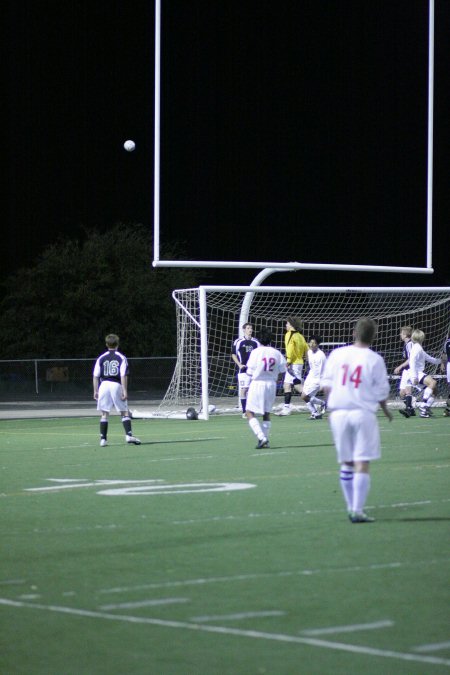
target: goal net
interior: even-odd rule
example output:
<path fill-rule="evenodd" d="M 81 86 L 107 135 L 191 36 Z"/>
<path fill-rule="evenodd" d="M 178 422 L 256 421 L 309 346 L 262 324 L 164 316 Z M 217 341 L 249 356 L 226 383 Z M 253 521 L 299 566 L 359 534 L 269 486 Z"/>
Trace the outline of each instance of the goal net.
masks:
<path fill-rule="evenodd" d="M 248 321 L 253 324 L 255 338 L 263 326 L 269 327 L 276 336 L 275 346 L 284 352 L 285 323 L 288 316 L 299 317 L 303 325 L 303 333 L 306 339 L 313 334 L 321 335 L 323 349 L 327 355 L 335 346 L 351 343 L 353 326 L 358 319 L 364 316 L 374 319 L 379 326 L 373 349 L 383 355 L 391 381 L 391 400 L 398 398 L 398 377 L 393 375 L 394 368 L 402 362 L 402 343 L 399 338 L 400 328 L 406 325 L 422 329 L 426 335 L 424 349 L 436 357 L 442 353 L 450 322 L 450 288 L 393 288 L 279 287 L 201 286 L 197 288 L 174 290 L 173 295 L 176 305 L 177 327 L 177 362 L 171 382 L 160 406 L 161 411 L 192 406 L 202 410 L 204 417 L 208 418 L 208 411 L 215 405 L 217 410 L 238 411 L 238 391 L 235 365 L 231 358 L 233 340 L 242 335 L 242 324 Z M 428 372 L 435 373 L 439 367 L 433 367 Z"/>

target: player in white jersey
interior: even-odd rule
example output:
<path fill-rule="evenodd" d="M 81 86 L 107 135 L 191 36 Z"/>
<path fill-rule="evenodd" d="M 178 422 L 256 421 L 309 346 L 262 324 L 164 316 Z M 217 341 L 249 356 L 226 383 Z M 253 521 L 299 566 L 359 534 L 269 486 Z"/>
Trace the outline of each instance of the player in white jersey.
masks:
<path fill-rule="evenodd" d="M 406 418 L 416 415 L 413 405 L 412 386 L 410 381 L 409 362 L 409 358 L 413 344 L 411 338 L 412 332 L 413 330 L 411 326 L 403 326 L 400 330 L 400 337 L 404 344 L 402 354 L 404 360 L 394 370 L 394 375 L 401 375 L 399 390 L 400 398 L 405 402 L 405 409 L 400 409 L 399 413 Z"/>
<path fill-rule="evenodd" d="M 437 385 L 436 379 L 424 372 L 426 362 L 438 365 L 442 363 L 442 359 L 433 357 L 426 353 L 422 347 L 425 337 L 424 331 L 417 329 L 413 331 L 411 338 L 413 344 L 409 359 L 409 380 L 412 385 L 420 386 L 423 390 L 423 399 L 420 405 L 420 417 L 425 418 L 431 417 L 431 407 L 434 402 Z"/>
<path fill-rule="evenodd" d="M 101 411 L 100 430 L 100 443 L 102 447 L 107 445 L 107 438 L 109 414 L 113 407 L 121 414 L 123 426 L 126 434 L 125 439 L 127 443 L 138 445 L 142 442 L 132 434 L 131 417 L 128 408 L 127 395 L 128 379 L 128 362 L 124 354 L 118 351 L 119 337 L 114 334 L 108 334 L 105 339 L 107 351 L 98 357 L 94 366 L 93 375 L 93 395 L 97 403 L 97 409 Z"/>
<path fill-rule="evenodd" d="M 276 388 L 279 375 L 286 373 L 286 361 L 280 351 L 270 346 L 273 336 L 269 330 L 262 329 L 259 338 L 261 346 L 251 352 L 247 365 L 247 373 L 251 376 L 251 380 L 247 397 L 247 404 L 246 413 L 251 429 L 258 439 L 257 449 L 269 447 L 269 437 L 271 424 L 270 415 L 276 396 Z M 263 420 L 261 424 L 255 415 L 263 415 Z"/>
<path fill-rule="evenodd" d="M 311 420 L 321 419 L 325 404 L 323 400 L 317 397 L 320 387 L 320 382 L 326 360 L 325 354 L 320 348 L 321 338 L 314 334 L 310 339 L 308 344 L 309 348 L 307 354 L 307 358 L 309 366 L 309 370 L 304 382 L 301 397 L 311 414 L 309 418 Z M 320 406 L 318 410 L 316 406 Z"/>
<path fill-rule="evenodd" d="M 376 415 L 379 405 L 390 422 L 393 419 L 386 402 L 389 392 L 389 383 L 385 364 L 381 356 L 370 349 L 377 330 L 375 322 L 367 318 L 362 318 L 357 323 L 354 330 L 354 345 L 334 349 L 327 359 L 321 383 L 327 398 L 327 406 L 330 413 L 330 424 L 337 452 L 337 458 L 340 465 L 340 482 L 351 523 L 366 523 L 375 520 L 364 513 L 364 508 L 370 487 L 370 462 L 380 458 L 380 434 Z"/>

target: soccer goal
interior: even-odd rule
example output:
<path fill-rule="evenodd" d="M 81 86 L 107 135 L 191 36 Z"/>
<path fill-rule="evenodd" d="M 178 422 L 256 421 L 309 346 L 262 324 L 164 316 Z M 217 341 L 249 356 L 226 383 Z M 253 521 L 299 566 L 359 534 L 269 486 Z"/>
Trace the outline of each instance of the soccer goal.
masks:
<path fill-rule="evenodd" d="M 352 342 L 352 329 L 358 319 L 365 316 L 378 321 L 378 333 L 373 348 L 384 356 L 391 382 L 391 400 L 396 401 L 399 377 L 393 376 L 393 370 L 402 360 L 402 344 L 399 337 L 400 328 L 405 325 L 420 328 L 426 333 L 424 349 L 434 357 L 442 353 L 450 322 L 450 288 L 316 287 L 201 286 L 197 288 L 174 290 L 173 295 L 176 305 L 177 329 L 177 362 L 170 385 L 160 406 L 160 410 L 181 410 L 193 406 L 200 410 L 202 418 L 207 419 L 211 410 L 233 412 L 238 410 L 236 371 L 231 356 L 232 343 L 241 333 L 241 327 L 247 320 L 253 324 L 256 338 L 262 326 L 268 326 L 276 336 L 275 346 L 283 351 L 286 318 L 292 315 L 301 319 L 306 340 L 313 333 L 322 336 L 322 347 L 327 354 L 335 347 Z"/>

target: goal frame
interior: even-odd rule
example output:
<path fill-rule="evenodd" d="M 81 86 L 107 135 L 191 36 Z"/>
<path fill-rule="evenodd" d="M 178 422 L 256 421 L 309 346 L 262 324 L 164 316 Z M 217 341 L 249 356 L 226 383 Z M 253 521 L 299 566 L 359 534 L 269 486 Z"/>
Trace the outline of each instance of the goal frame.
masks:
<path fill-rule="evenodd" d="M 254 286 L 214 285 L 201 285 L 197 288 L 185 289 L 177 289 L 173 291 L 172 296 L 181 309 L 187 313 L 189 317 L 196 325 L 200 333 L 201 403 L 200 419 L 208 420 L 210 415 L 209 376 L 208 349 L 208 325 L 207 296 L 208 292 L 224 292 L 244 294 L 239 321 L 239 327 L 247 320 L 250 312 L 251 300 L 255 294 L 284 293 L 323 293 L 364 293 L 369 294 L 420 293 L 425 295 L 429 293 L 447 293 L 450 301 L 450 287 L 392 287 L 360 286 L 356 287 L 344 286 Z M 198 292 L 199 311 L 199 320 L 190 314 L 177 298 L 175 294 L 183 291 L 193 291 Z M 450 329 L 450 320 L 446 331 Z"/>

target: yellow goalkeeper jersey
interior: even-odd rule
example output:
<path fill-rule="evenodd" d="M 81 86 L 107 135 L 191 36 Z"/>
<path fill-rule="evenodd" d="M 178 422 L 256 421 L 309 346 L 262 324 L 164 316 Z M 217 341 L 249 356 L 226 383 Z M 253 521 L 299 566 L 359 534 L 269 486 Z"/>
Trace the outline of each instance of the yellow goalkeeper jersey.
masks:
<path fill-rule="evenodd" d="M 299 364 L 303 364 L 307 354 L 308 346 L 303 335 L 297 331 L 287 331 L 285 335 L 285 350 L 287 363 L 295 365 Z"/>

